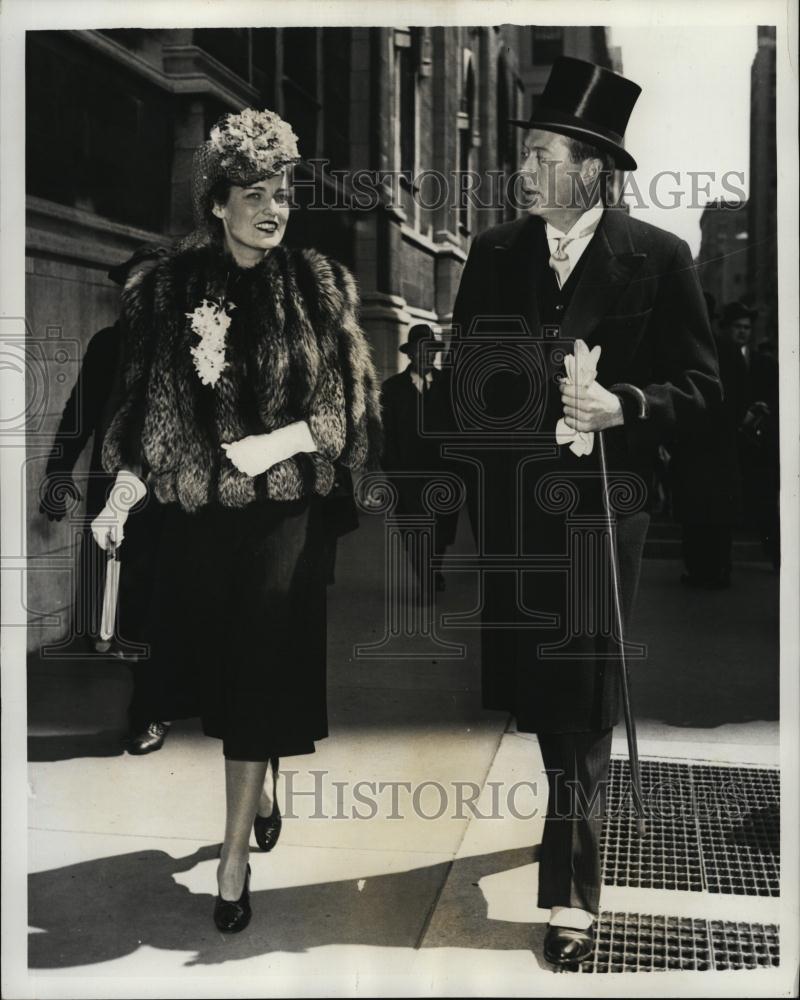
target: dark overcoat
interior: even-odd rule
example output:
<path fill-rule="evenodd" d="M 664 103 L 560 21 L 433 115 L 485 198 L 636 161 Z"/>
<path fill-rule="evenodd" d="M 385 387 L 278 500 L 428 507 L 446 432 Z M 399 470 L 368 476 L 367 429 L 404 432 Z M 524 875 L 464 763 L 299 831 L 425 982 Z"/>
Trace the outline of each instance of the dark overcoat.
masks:
<path fill-rule="evenodd" d="M 381 408 L 383 427 L 383 444 L 381 464 L 397 491 L 396 512 L 401 515 L 431 514 L 431 510 L 425 505 L 424 490 L 436 474 L 455 472 L 441 453 L 442 435 L 451 428 L 452 420 L 449 395 L 449 378 L 437 369 L 433 369 L 430 386 L 422 394 L 413 384 L 410 365 L 402 371 L 387 378 L 381 386 Z M 440 552 L 454 543 L 458 511 L 445 513 L 438 511 L 434 513 L 436 528 L 435 548 Z"/>
<path fill-rule="evenodd" d="M 675 519 L 684 524 L 736 525 L 742 518 L 742 481 L 739 452 L 738 429 L 747 411 L 749 388 L 746 364 L 738 347 L 726 338 L 716 338 L 723 395 L 723 404 L 695 426 L 678 435 L 671 452 L 671 468 L 672 508 Z"/>
<path fill-rule="evenodd" d="M 577 338 L 602 349 L 596 379 L 606 388 L 619 385 L 626 423 L 603 434 L 619 522 L 619 557 L 626 614 L 633 600 L 646 528 L 647 487 L 651 479 L 656 447 L 703 418 L 721 399 L 716 351 L 688 245 L 675 236 L 616 210 L 607 210 L 575 273 L 565 312 L 544 314 L 542 290 L 550 278 L 544 222 L 531 216 L 487 230 L 473 241 L 455 305 L 451 379 L 462 450 L 467 454 L 474 429 L 465 415 L 484 405 L 489 443 L 473 452 L 467 464 L 474 470 L 477 454 L 482 476 L 466 476 L 467 483 L 483 480 L 477 513 L 480 552 L 487 557 L 482 596 L 482 654 L 484 706 L 514 712 L 521 731 L 574 732 L 608 728 L 619 720 L 618 643 L 608 628 L 610 595 L 597 441 L 591 455 L 579 458 L 555 442 L 554 427 L 562 412 L 558 380 L 564 372 L 563 359 Z M 477 365 L 471 345 L 483 343 L 484 361 Z"/>

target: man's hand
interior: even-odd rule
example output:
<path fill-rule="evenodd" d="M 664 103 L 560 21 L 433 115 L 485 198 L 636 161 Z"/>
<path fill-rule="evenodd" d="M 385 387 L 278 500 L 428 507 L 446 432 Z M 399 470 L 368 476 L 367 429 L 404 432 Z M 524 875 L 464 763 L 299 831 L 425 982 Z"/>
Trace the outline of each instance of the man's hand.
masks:
<path fill-rule="evenodd" d="M 67 512 L 74 509 L 81 499 L 81 495 L 72 477 L 67 473 L 48 473 L 40 489 L 40 500 L 39 512 L 46 515 L 50 521 L 60 521 L 65 517 Z"/>
<path fill-rule="evenodd" d="M 624 420 L 621 403 L 618 396 L 594 381 L 587 387 L 576 385 L 561 384 L 562 403 L 564 407 L 564 420 L 569 428 L 582 432 L 599 431 L 623 424 Z"/>

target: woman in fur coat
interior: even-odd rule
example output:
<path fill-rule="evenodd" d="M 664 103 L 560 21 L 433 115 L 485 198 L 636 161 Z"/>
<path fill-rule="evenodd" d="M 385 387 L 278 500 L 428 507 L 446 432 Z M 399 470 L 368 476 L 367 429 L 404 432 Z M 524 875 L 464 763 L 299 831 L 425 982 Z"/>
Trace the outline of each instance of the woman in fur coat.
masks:
<path fill-rule="evenodd" d="M 341 474 L 372 464 L 379 449 L 379 409 L 376 378 L 366 340 L 357 322 L 357 289 L 347 268 L 311 250 L 288 250 L 281 245 L 289 213 L 288 167 L 299 159 L 294 132 L 275 114 L 250 110 L 222 118 L 194 159 L 194 196 L 201 227 L 165 257 L 136 272 L 123 290 L 123 319 L 127 336 L 118 407 L 102 447 L 104 468 L 118 478 L 110 502 L 92 527 L 103 548 L 121 543 L 127 511 L 142 495 L 164 506 L 164 537 L 153 600 L 152 656 L 164 684 L 164 718 L 201 716 L 204 733 L 222 739 L 225 762 L 227 814 L 214 919 L 220 931 L 239 931 L 249 922 L 249 834 L 254 822 L 261 847 L 269 848 L 265 780 L 269 760 L 313 751 L 315 741 L 326 736 L 326 532 L 320 508 Z"/>

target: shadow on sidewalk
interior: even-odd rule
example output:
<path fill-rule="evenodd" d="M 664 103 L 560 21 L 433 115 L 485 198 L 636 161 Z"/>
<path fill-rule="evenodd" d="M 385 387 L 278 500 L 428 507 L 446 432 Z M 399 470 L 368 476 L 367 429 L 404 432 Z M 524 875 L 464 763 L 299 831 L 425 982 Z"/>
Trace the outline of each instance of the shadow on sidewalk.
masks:
<path fill-rule="evenodd" d="M 29 881 L 29 953 L 29 966 L 34 969 L 69 968 L 107 962 L 134 953 L 143 946 L 194 954 L 184 965 L 212 965 L 231 960 L 244 960 L 275 952 L 301 953 L 324 945 L 357 945 L 416 948 L 452 866 L 449 862 L 373 877 L 250 892 L 254 918 L 244 933 L 228 936 L 217 932 L 212 919 L 214 896 L 192 892 L 173 877 L 218 856 L 219 844 L 204 846 L 191 855 L 176 859 L 161 851 L 148 850 L 83 862 L 30 875 Z M 529 950 L 544 933 L 544 927 L 501 921 L 489 922 L 483 894 L 475 887 L 475 897 L 463 902 L 482 911 L 466 915 L 463 940 L 459 940 L 457 921 L 447 946 Z M 469 866 L 469 874 L 480 877 L 530 863 L 535 851 L 530 848 L 475 857 L 451 863 Z M 482 923 L 488 933 L 483 944 L 472 930 Z"/>
<path fill-rule="evenodd" d="M 111 729 L 98 732 L 80 734 L 30 735 L 27 742 L 29 763 L 51 762 L 90 757 L 104 757 L 121 756 L 125 750 L 125 733 Z"/>

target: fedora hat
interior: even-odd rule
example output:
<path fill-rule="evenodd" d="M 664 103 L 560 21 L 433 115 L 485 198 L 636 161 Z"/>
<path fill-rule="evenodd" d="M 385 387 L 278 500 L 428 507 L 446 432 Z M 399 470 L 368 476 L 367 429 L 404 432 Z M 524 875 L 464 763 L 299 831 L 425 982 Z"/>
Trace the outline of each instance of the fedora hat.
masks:
<path fill-rule="evenodd" d="M 741 319 L 755 319 L 758 314 L 757 310 L 740 301 L 734 301 L 726 304 L 721 311 L 720 324 L 723 328 Z"/>
<path fill-rule="evenodd" d="M 412 326 L 409 332 L 407 342 L 401 345 L 397 350 L 408 355 L 415 353 L 418 346 L 421 341 L 428 340 L 438 341 L 439 339 L 428 324 L 423 323 Z"/>
<path fill-rule="evenodd" d="M 530 120 L 511 120 L 511 124 L 530 129 L 540 129 L 577 139 L 597 147 L 612 156 L 618 168 L 632 170 L 637 168 L 636 160 L 623 148 L 623 139 L 629 118 L 641 90 L 637 84 L 614 72 L 580 59 L 562 56 L 555 60 L 543 92 L 535 102 Z"/>

